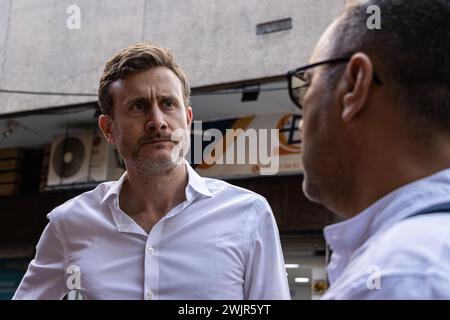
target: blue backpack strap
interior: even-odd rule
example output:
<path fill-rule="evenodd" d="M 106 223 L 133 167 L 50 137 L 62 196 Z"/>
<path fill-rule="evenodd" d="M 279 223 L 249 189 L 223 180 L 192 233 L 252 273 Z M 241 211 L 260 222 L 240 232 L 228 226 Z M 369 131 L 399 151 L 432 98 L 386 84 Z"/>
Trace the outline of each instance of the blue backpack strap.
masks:
<path fill-rule="evenodd" d="M 436 213 L 450 213 L 450 202 L 446 202 L 448 203 L 443 203 L 435 205 L 432 206 L 419 211 L 407 217 L 406 218 L 406 219 L 420 215 Z"/>

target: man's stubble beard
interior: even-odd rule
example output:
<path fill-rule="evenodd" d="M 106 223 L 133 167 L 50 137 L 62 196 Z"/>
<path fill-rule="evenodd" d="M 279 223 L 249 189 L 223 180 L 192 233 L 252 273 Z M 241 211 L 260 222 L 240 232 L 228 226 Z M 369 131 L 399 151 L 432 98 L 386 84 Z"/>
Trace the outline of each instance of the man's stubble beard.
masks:
<path fill-rule="evenodd" d="M 139 174 L 143 176 L 166 175 L 172 172 L 180 163 L 181 161 L 175 162 L 170 155 L 165 152 L 160 152 L 156 149 L 156 154 L 150 154 L 143 152 L 142 147 L 145 147 L 145 145 L 140 147 L 137 151 L 133 153 L 128 162 L 128 164 L 134 168 Z"/>
<path fill-rule="evenodd" d="M 122 149 L 120 153 L 126 164 L 127 170 L 131 167 L 141 176 L 167 175 L 171 172 L 179 165 L 180 161 L 176 162 L 172 159 L 169 151 L 169 154 L 155 150 L 157 154 L 148 154 L 141 149 L 148 147 L 144 144 L 139 143 L 133 147 L 130 147 L 128 143 L 124 139 L 124 135 L 117 131 L 115 133 L 116 141 L 121 141 L 121 145 L 126 147 Z"/>
<path fill-rule="evenodd" d="M 164 152 L 149 155 L 142 152 L 142 148 L 146 145 L 138 145 L 136 149 L 132 153 L 130 165 L 134 167 L 137 172 L 142 175 L 168 175 L 180 165 L 184 163 L 185 156 L 190 145 L 189 131 L 183 131 L 184 135 L 181 140 L 174 142 L 172 147 L 168 153 Z M 172 134 L 170 140 L 173 140 Z"/>

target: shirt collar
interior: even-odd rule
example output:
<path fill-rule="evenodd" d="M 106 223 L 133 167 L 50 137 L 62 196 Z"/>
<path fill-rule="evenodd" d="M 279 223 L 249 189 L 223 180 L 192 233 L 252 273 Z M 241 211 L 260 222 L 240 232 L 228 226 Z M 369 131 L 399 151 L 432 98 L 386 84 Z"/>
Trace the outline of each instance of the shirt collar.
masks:
<path fill-rule="evenodd" d="M 185 191 L 186 193 L 186 199 L 190 200 L 197 195 L 202 195 L 208 197 L 213 197 L 206 183 L 205 179 L 199 176 L 186 160 L 184 160 L 187 173 L 188 173 L 188 184 Z M 118 197 L 122 188 L 122 187 L 127 175 L 126 171 L 118 180 L 113 183 L 105 194 L 101 201 L 101 205 L 109 198 L 113 196 Z"/>
<path fill-rule="evenodd" d="M 195 170 L 191 167 L 189 163 L 185 160 L 186 172 L 187 170 L 188 176 L 188 184 L 186 190 L 186 199 L 189 200 L 191 199 L 192 195 L 190 191 L 192 191 L 194 194 L 201 195 L 208 197 L 212 197 L 212 195 L 206 183 L 205 178 L 200 177 Z"/>
<path fill-rule="evenodd" d="M 357 215 L 345 221 L 328 226 L 324 230 L 324 234 L 327 242 L 333 250 L 347 250 L 354 251 L 364 243 L 370 237 L 380 230 L 388 228 L 398 221 L 432 206 L 443 204 L 449 202 L 450 187 L 450 169 L 446 169 L 432 175 L 405 185 L 395 190 L 377 201 Z"/>
<path fill-rule="evenodd" d="M 113 182 L 112 184 L 103 197 L 100 203 L 103 204 L 105 201 L 113 196 L 117 196 L 119 195 L 122 188 L 124 182 L 127 176 L 127 172 L 125 172 L 119 179 L 119 180 Z"/>

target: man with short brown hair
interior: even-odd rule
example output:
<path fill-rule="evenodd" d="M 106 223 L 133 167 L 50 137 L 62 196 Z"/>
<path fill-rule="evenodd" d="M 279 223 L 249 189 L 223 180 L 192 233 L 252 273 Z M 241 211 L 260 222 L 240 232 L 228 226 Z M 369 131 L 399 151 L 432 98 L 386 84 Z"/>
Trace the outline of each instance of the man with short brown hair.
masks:
<path fill-rule="evenodd" d="M 108 142 L 115 145 L 124 160 L 127 171 L 118 181 L 102 183 L 96 188 L 73 199 L 54 209 L 48 216 L 50 220 L 37 246 L 37 253 L 15 295 L 15 299 L 61 299 L 68 291 L 65 280 L 70 280 L 66 270 L 75 270 L 80 277 L 78 291 L 86 299 L 290 299 L 287 279 L 277 226 L 270 207 L 264 198 L 250 191 L 230 185 L 221 180 L 201 178 L 177 152 L 190 142 L 174 134 L 178 130 L 189 131 L 192 119 L 192 108 L 188 105 L 190 89 L 183 71 L 178 67 L 169 51 L 143 42 L 127 48 L 116 54 L 106 65 L 99 87 L 99 102 L 103 112 L 98 123 Z"/>

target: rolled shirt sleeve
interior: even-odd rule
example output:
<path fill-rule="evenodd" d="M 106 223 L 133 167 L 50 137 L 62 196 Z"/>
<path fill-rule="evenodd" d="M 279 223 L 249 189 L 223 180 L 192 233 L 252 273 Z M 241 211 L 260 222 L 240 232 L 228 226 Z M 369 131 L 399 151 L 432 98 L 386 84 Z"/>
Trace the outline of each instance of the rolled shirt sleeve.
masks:
<path fill-rule="evenodd" d="M 255 201 L 255 211 L 253 216 L 249 221 L 248 231 L 250 229 L 248 241 L 248 260 L 245 275 L 244 293 L 246 299 L 253 300 L 290 300 L 290 295 L 286 270 L 277 225 L 271 209 L 267 202 L 265 201 Z"/>
<path fill-rule="evenodd" d="M 13 300 L 29 300 L 33 299 L 54 300 L 62 299 L 68 291 L 65 282 L 65 250 L 58 231 L 58 226 L 57 222 L 51 220 L 46 227 L 37 245 L 35 258 L 29 264 L 27 271 L 14 295 Z"/>

